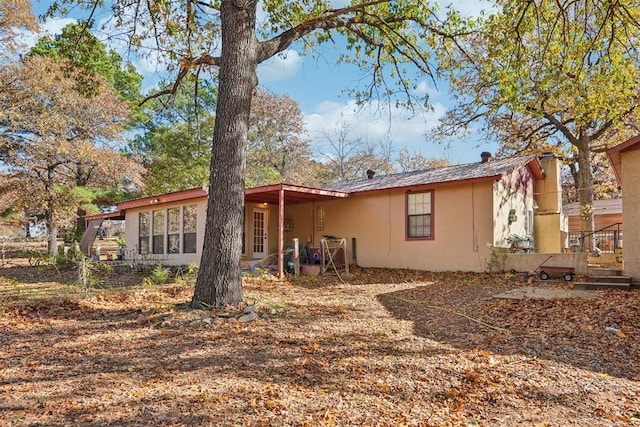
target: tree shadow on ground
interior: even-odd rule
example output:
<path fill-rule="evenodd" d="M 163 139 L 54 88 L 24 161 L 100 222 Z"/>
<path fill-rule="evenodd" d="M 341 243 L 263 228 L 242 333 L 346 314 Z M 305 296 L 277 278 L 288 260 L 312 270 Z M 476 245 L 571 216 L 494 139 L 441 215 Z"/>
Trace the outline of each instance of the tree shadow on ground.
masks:
<path fill-rule="evenodd" d="M 538 387 L 546 378 L 546 364 L 524 358 L 492 365 L 490 353 L 521 354 L 560 361 L 558 354 L 545 352 L 556 345 L 548 336 L 541 336 L 546 319 L 519 312 L 519 307 L 485 300 L 496 291 L 517 286 L 512 282 L 481 275 L 450 275 L 447 283 L 439 275 L 407 276 L 391 271 L 382 285 L 369 281 L 382 275 L 358 276 L 356 284 L 327 283 L 312 290 L 293 283 L 258 281 L 247 288 L 248 293 L 262 294 L 285 307 L 281 313 L 246 324 L 215 316 L 213 311 L 175 311 L 177 301 L 185 301 L 193 289 L 179 286 L 151 291 L 139 288 L 139 292 L 78 301 L 62 299 L 2 305 L 0 313 L 0 366 L 4 368 L 0 394 L 8 397 L 0 410 L 26 425 L 171 425 L 302 425 L 312 414 L 317 425 L 330 424 L 337 404 L 343 408 L 334 425 L 397 425 L 410 413 L 410 420 L 430 420 L 425 425 L 445 423 L 438 413 L 461 413 L 487 420 L 516 413 L 513 401 L 547 409 L 551 404 L 565 419 L 592 416 L 593 401 L 581 401 L 581 393 L 556 387 Z M 489 330 L 467 319 L 426 305 L 458 311 L 512 331 L 511 335 Z M 525 369 L 519 389 L 512 386 L 515 365 L 541 372 L 531 382 Z M 518 425 L 534 424 L 523 411 Z M 143 312 L 151 319 L 140 322 L 137 317 Z M 214 317 L 210 324 L 200 321 L 205 317 Z M 547 307 L 545 315 L 557 315 Z M 577 379 L 571 386 L 583 386 Z M 524 324 L 533 330 L 518 329 Z M 489 402 L 481 408 L 477 402 Z"/>
<path fill-rule="evenodd" d="M 638 332 L 640 313 L 640 291 L 605 291 L 597 299 L 573 298 L 544 300 L 530 299 L 496 299 L 491 297 L 501 291 L 488 286 L 449 284 L 444 282 L 379 295 L 377 299 L 395 318 L 411 321 L 416 335 L 451 345 L 464 350 L 477 349 L 508 355 L 517 354 L 533 358 L 541 358 L 613 376 L 637 380 L 640 374 L 640 367 L 637 363 L 640 357 L 640 346 L 633 336 Z M 606 328 L 618 329 L 618 334 L 608 332 Z"/>

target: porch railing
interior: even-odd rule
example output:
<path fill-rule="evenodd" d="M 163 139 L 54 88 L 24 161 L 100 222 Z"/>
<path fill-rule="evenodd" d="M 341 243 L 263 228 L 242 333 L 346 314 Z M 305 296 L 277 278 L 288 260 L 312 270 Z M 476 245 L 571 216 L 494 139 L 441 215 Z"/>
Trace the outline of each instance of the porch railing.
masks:
<path fill-rule="evenodd" d="M 595 231 L 591 231 L 569 232 L 569 243 L 574 252 L 591 252 L 595 249 L 591 246 L 594 241 L 596 245 L 602 253 L 614 253 L 623 247 L 623 233 L 621 229 L 622 223 L 616 223 Z"/>

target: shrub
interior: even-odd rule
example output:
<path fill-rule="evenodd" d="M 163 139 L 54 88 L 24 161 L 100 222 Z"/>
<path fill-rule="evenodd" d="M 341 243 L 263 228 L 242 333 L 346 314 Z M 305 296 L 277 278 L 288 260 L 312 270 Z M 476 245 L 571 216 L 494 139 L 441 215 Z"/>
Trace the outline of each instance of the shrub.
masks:
<path fill-rule="evenodd" d="M 169 275 L 169 270 L 165 268 L 160 264 L 157 264 L 151 272 L 151 274 L 149 278 L 154 285 L 160 285 L 166 283 L 168 279 Z"/>

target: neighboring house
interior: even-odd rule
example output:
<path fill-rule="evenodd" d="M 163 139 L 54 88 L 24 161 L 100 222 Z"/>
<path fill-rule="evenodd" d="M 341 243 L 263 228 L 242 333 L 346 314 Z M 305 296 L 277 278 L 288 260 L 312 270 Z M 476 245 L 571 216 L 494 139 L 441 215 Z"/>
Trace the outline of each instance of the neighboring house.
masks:
<path fill-rule="evenodd" d="M 607 153 L 623 191 L 622 207 L 625 230 L 627 238 L 624 247 L 623 266 L 624 274 L 632 277 L 634 283 L 640 282 L 640 216 L 638 212 L 640 208 L 640 134 L 608 150 Z"/>
<path fill-rule="evenodd" d="M 508 250 L 511 236 L 533 236 L 535 245 L 540 252 L 559 253 L 566 238 L 566 222 L 561 210 L 559 165 L 555 158 L 529 156 L 479 162 L 376 177 L 372 172 L 368 178 L 334 184 L 321 189 L 282 184 L 246 189 L 245 194 L 245 209 L 243 259 L 260 259 L 270 254 L 281 253 L 284 245 L 297 237 L 302 245 L 318 247 L 323 236 L 335 236 L 348 239 L 348 259 L 364 267 L 402 268 L 439 271 L 484 271 L 494 248 Z M 138 256 L 167 264 L 181 264 L 200 261 L 203 242 L 207 195 L 203 189 L 193 189 L 119 203 L 117 208 L 126 215 L 126 243 Z"/>
<path fill-rule="evenodd" d="M 593 231 L 595 235 L 595 239 L 600 250 L 605 253 L 612 253 L 616 250 L 622 248 L 623 238 L 622 203 L 622 198 L 613 198 L 615 199 L 598 200 L 594 200 L 593 205 L 593 211 L 595 227 Z M 563 212 L 568 218 L 569 240 L 569 246 L 579 247 L 584 251 L 583 242 L 589 244 L 592 239 L 588 238 L 591 232 L 581 232 L 580 202 L 574 202 L 563 206 Z"/>

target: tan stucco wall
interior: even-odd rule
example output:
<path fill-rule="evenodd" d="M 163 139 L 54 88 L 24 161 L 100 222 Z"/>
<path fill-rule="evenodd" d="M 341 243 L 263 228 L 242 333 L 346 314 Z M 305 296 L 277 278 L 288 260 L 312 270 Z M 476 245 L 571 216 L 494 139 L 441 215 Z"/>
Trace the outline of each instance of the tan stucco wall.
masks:
<path fill-rule="evenodd" d="M 534 219 L 535 229 L 535 246 L 540 253 L 561 253 L 568 244 L 567 239 L 568 224 L 565 215 L 558 213 L 552 213 L 548 214 L 536 214 Z"/>
<path fill-rule="evenodd" d="M 167 265 L 182 265 L 192 262 L 199 263 L 201 258 L 206 218 L 206 198 L 158 205 L 153 205 L 142 208 L 129 209 L 126 213 L 125 231 L 128 253 L 141 262 L 160 263 Z M 162 255 L 148 254 L 144 255 L 137 254 L 138 230 L 138 213 L 143 212 L 149 212 L 160 209 L 166 209 L 193 204 L 197 204 L 198 208 L 197 243 L 197 252 L 193 254 L 166 254 Z M 267 255 L 277 253 L 278 245 L 277 229 L 278 225 L 278 206 L 273 204 L 265 205 L 261 203 L 247 203 L 245 207 L 244 229 L 245 237 L 245 250 L 241 257 L 248 259 L 254 258 L 252 242 L 253 242 L 253 208 L 265 209 L 267 213 L 268 232 L 267 237 Z M 295 237 L 295 230 L 290 232 L 285 232 L 285 243 L 290 243 L 292 238 Z M 302 245 L 306 242 L 301 240 Z"/>
<path fill-rule="evenodd" d="M 165 265 L 181 265 L 191 263 L 199 263 L 202 253 L 206 213 L 206 198 L 201 198 L 180 202 L 163 204 L 159 205 L 150 205 L 146 207 L 129 209 L 126 211 L 125 230 L 125 237 L 127 244 L 127 258 L 135 257 L 136 261 L 151 263 L 161 263 Z M 162 255 L 156 254 L 138 254 L 137 246 L 138 244 L 138 228 L 139 230 L 138 215 L 141 212 L 151 212 L 155 210 L 165 210 L 170 208 L 183 206 L 197 204 L 197 238 L 196 253 L 188 254 L 166 254 Z M 182 240 L 180 248 L 184 247 Z M 166 248 L 166 239 L 165 241 L 165 250 Z"/>
<path fill-rule="evenodd" d="M 560 167 L 560 162 L 554 157 L 548 157 L 539 159 L 545 175 L 544 179 L 536 181 L 536 200 L 538 207 L 538 212 L 545 213 L 560 213 L 562 209 L 561 172 Z"/>
<path fill-rule="evenodd" d="M 568 246 L 568 224 L 567 217 L 562 214 L 562 194 L 560 161 L 554 157 L 550 156 L 541 158 L 540 162 L 544 172 L 545 179 L 536 180 L 535 211 L 534 225 L 535 233 L 535 246 L 540 253 L 558 253 L 562 252 L 564 248 Z"/>
<path fill-rule="evenodd" d="M 319 246 L 320 232 L 314 232 L 316 205 L 315 203 L 299 203 L 301 204 L 288 205 L 285 209 L 285 219 L 288 219 L 292 221 L 292 230 L 284 232 L 285 243 L 290 243 L 294 238 L 298 238 L 301 245 L 304 245 L 308 242 L 314 242 L 314 246 Z M 316 233 L 319 238 L 316 239 Z"/>
<path fill-rule="evenodd" d="M 411 191 L 433 191 L 433 239 L 406 240 L 406 188 L 353 195 L 349 198 L 322 202 L 291 204 L 285 206 L 284 218 L 291 221 L 293 229 L 284 233 L 285 245 L 297 237 L 302 245 L 310 242 L 317 248 L 324 234 L 348 239 L 349 259 L 353 261 L 352 238 L 356 244 L 356 260 L 359 266 L 370 267 L 403 268 L 436 271 L 485 271 L 494 247 L 508 247 L 507 237 L 513 234 L 523 235 L 532 232 L 534 181 L 528 168 L 524 167 L 497 181 L 491 179 L 412 188 Z M 249 259 L 256 258 L 252 252 L 253 232 L 253 209 L 257 207 L 268 210 L 268 254 L 276 254 L 278 247 L 278 205 L 248 203 L 245 207 L 245 252 L 242 258 Z M 154 261 L 171 265 L 200 261 L 206 213 L 206 198 L 198 199 L 198 253 L 165 255 Z M 189 201 L 132 209 L 127 212 L 126 239 L 136 246 L 138 235 L 138 212 L 191 204 L 196 201 Z M 325 226 L 323 230 L 318 229 L 318 209 L 323 209 L 325 214 Z M 510 209 L 516 209 L 516 220 L 509 222 Z"/>
<path fill-rule="evenodd" d="M 640 205 L 640 150 L 626 151 L 621 152 L 622 164 L 621 170 L 622 174 L 623 194 L 623 210 L 624 230 L 623 269 L 625 274 L 631 276 L 634 282 L 640 282 L 640 216 L 637 212 Z"/>
<path fill-rule="evenodd" d="M 350 251 L 352 238 L 356 238 L 357 264 L 364 267 L 404 268 L 437 271 L 485 271 L 493 236 L 492 220 L 493 186 L 491 180 L 479 183 L 438 187 L 434 188 L 434 239 L 407 241 L 405 237 L 405 190 L 399 190 L 355 196 L 345 200 L 290 206 L 286 211 L 294 223 L 294 232 L 303 244 L 310 236 L 317 247 L 323 234 L 347 238 Z M 318 231 L 316 212 L 321 205 L 325 210 L 325 231 Z M 308 222 L 312 211 L 314 216 L 313 230 Z"/>

